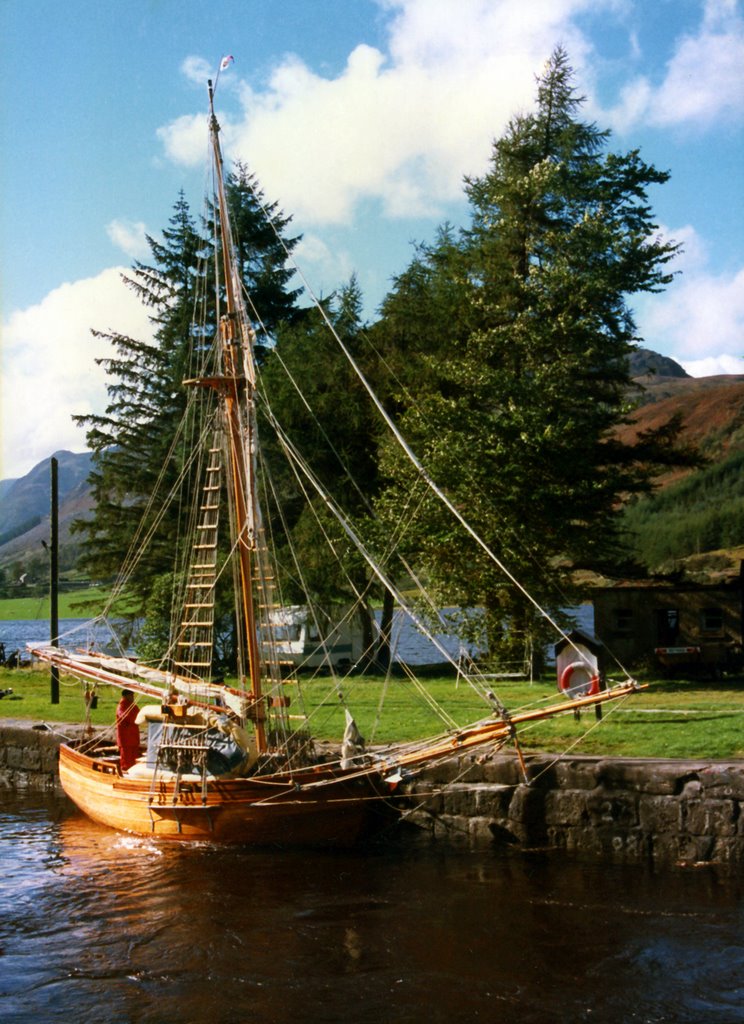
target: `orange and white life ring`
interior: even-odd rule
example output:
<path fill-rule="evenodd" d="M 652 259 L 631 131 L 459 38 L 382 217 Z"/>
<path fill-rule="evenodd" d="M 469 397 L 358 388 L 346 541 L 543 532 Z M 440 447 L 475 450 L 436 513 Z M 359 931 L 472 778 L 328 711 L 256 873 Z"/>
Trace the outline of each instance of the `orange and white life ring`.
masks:
<path fill-rule="evenodd" d="M 591 668 L 585 661 L 578 660 L 567 665 L 562 671 L 559 682 L 559 687 L 561 691 L 568 692 L 572 690 L 570 683 L 573 673 L 579 669 L 584 671 L 588 675 Z M 589 696 L 597 694 L 599 690 L 600 679 L 598 673 L 588 677 L 588 688 L 579 695 L 584 696 Z"/>

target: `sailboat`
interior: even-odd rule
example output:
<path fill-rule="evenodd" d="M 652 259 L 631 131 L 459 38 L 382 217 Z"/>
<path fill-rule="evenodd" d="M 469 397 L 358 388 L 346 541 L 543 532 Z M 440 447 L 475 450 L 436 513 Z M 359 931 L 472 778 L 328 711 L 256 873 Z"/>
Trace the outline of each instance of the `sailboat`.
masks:
<path fill-rule="evenodd" d="M 452 723 L 431 739 L 365 748 L 351 712 L 346 710 L 346 730 L 339 749 L 316 745 L 302 715 L 299 727 L 290 711 L 289 683 L 276 630 L 273 576 L 277 567 L 271 555 L 259 499 L 258 460 L 256 334 L 247 310 L 235 252 L 212 81 L 209 85 L 210 151 L 215 180 L 213 206 L 217 212 L 224 312 L 219 316 L 218 361 L 211 370 L 184 381 L 186 387 L 213 396 L 220 424 L 219 437 L 208 440 L 193 544 L 181 606 L 167 662 L 151 666 L 128 654 L 55 646 L 33 647 L 33 654 L 90 687 L 108 685 L 153 699 L 140 708 L 138 720 L 147 731 L 146 749 L 132 766 L 125 767 L 110 738 L 93 732 L 60 745 L 60 780 L 66 794 L 89 818 L 120 831 L 175 840 L 287 845 L 349 846 L 406 807 L 405 780 L 426 766 L 472 751 L 495 750 L 511 742 L 519 755 L 518 731 L 521 724 L 627 697 L 639 687 L 631 678 L 611 688 L 599 689 L 594 669 L 580 652 L 571 662 L 572 684 L 556 704 L 510 713 L 483 680 L 483 717 L 463 728 Z M 215 593 L 223 578 L 231 575 L 240 658 L 235 686 L 213 680 Z M 232 575 L 219 562 L 219 512 L 223 497 L 230 511 Z M 373 571 L 422 630 L 426 623 L 378 566 Z M 332 666 L 329 681 L 338 697 L 342 691 Z M 348 538 L 358 540 L 352 525 L 344 525 Z"/>

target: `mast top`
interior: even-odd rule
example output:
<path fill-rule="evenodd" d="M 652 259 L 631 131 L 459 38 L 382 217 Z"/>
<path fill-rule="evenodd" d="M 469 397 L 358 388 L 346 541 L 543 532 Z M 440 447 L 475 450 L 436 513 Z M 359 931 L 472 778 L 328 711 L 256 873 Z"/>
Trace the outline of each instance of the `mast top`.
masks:
<path fill-rule="evenodd" d="M 215 137 L 219 131 L 219 126 L 214 109 L 214 100 L 215 86 L 213 83 L 212 79 L 208 79 L 207 85 L 208 85 L 209 108 L 210 122 L 210 131 L 213 137 Z"/>

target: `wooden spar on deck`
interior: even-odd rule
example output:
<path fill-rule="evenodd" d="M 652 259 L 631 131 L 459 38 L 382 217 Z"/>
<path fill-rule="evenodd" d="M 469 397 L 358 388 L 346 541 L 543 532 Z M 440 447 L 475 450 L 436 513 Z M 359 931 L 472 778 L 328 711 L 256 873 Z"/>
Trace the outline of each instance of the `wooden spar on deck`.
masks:
<path fill-rule="evenodd" d="M 192 690 L 206 687 L 210 684 L 195 683 L 193 679 L 162 673 L 148 668 L 149 672 L 162 676 L 162 686 L 150 684 L 140 678 L 122 674 L 93 662 L 100 660 L 86 655 L 76 657 L 54 648 L 36 648 L 30 647 L 30 654 L 85 682 L 96 681 L 120 688 L 126 688 L 161 701 L 168 696 L 164 686 L 183 687 Z M 221 684 L 209 687 L 220 697 L 228 694 L 244 702 L 247 695 L 242 691 Z M 225 711 L 220 703 L 212 703 L 207 700 L 199 701 L 190 696 L 189 703 L 220 713 Z M 248 704 L 248 714 L 252 712 L 252 705 Z"/>
<path fill-rule="evenodd" d="M 597 705 L 626 696 L 647 688 L 647 684 L 639 684 L 633 681 L 587 697 L 573 699 L 568 703 L 549 706 L 541 709 L 514 714 L 453 732 L 433 744 L 394 757 L 390 762 L 390 767 L 410 767 L 438 760 L 462 751 L 498 740 L 505 740 L 513 735 L 516 726 Z"/>
<path fill-rule="evenodd" d="M 121 688 L 127 688 L 145 695 L 161 699 L 165 696 L 163 689 L 96 666 L 67 656 L 63 652 L 42 648 L 30 648 L 30 653 L 35 657 L 50 663 L 53 669 L 60 669 L 84 681 L 93 681 L 105 683 Z"/>

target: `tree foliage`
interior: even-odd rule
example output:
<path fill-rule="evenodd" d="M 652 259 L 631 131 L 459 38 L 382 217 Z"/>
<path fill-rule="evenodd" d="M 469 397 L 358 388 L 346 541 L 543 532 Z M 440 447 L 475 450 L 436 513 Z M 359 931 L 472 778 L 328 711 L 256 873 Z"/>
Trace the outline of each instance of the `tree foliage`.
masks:
<path fill-rule="evenodd" d="M 194 347 L 194 311 L 199 297 L 204 291 L 206 244 L 197 231 L 185 198 L 180 195 L 162 241 L 148 237 L 153 264 L 136 261 L 125 282 L 151 312 L 154 342 L 145 342 L 118 333 L 102 334 L 110 343 L 115 355 L 98 361 L 109 375 L 107 412 L 77 417 L 77 421 L 87 427 L 87 444 L 94 453 L 94 467 L 91 477 L 95 505 L 93 518 L 78 525 L 88 535 L 83 566 L 95 579 L 116 575 L 140 529 L 145 536 L 154 524 L 155 509 L 143 523 L 148 500 L 164 472 L 166 494 L 179 468 L 168 456 L 187 401 L 180 382 L 192 372 L 194 354 L 205 342 L 200 338 Z M 154 577 L 173 568 L 173 530 L 160 531 L 145 560 L 132 578 L 133 587 L 146 594 Z"/>
<path fill-rule="evenodd" d="M 331 494 L 342 515 L 364 533 L 370 532 L 373 499 L 378 491 L 377 435 L 379 429 L 368 395 L 338 341 L 358 360 L 364 361 L 366 327 L 362 320 L 362 296 L 355 276 L 319 311 L 281 330 L 260 375 L 263 404 L 262 435 L 265 471 L 272 483 L 266 494 L 266 505 L 285 579 L 291 581 L 283 593 L 284 603 L 309 601 L 322 608 L 338 602 L 359 602 L 363 625 L 371 640 L 368 605 L 372 593 L 380 594 L 369 568 L 334 514 L 303 472 L 286 464 L 271 421 L 280 422 L 284 443 L 290 445 L 324 491 Z M 327 329 L 326 318 L 332 323 L 335 334 Z"/>
<path fill-rule="evenodd" d="M 302 289 L 292 287 L 293 268 L 287 265 L 289 257 L 299 241 L 299 237 L 286 237 L 292 219 L 283 215 L 276 202 L 268 202 L 255 177 L 243 163 L 237 161 L 234 171 L 227 176 L 226 195 L 230 210 L 240 276 L 245 285 L 252 317 L 259 341 L 258 360 L 262 360 L 267 346 L 281 324 L 297 323 L 304 314 L 297 304 Z"/>
<path fill-rule="evenodd" d="M 578 119 L 582 100 L 575 94 L 566 53 L 558 48 L 538 80 L 536 112 L 515 117 L 494 145 L 489 172 L 466 183 L 473 219 L 457 241 L 448 233 L 435 249 L 423 252 L 397 281 L 383 308 L 383 318 L 416 331 L 421 357 L 412 368 L 403 426 L 429 471 L 489 547 L 531 593 L 552 608 L 566 602 L 570 569 L 611 561 L 620 545 L 618 509 L 623 495 L 647 488 L 655 467 L 680 459 L 669 428 L 627 447 L 616 440 L 614 430 L 627 414 L 628 356 L 637 338 L 628 299 L 633 293 L 657 290 L 670 281 L 666 266 L 677 247 L 658 239 L 647 198 L 648 187 L 665 182 L 667 175 L 644 163 L 636 151 L 619 155 L 606 151 L 608 133 Z M 425 497 L 411 539 L 423 549 L 425 566 L 444 601 L 483 605 L 488 613 L 491 649 L 496 648 L 506 622 L 511 637 L 535 633 L 535 615 L 522 591 L 506 586 L 502 571 L 439 503 Z M 418 484 L 418 474 L 397 450 L 388 449 L 384 463 L 392 481 L 382 504 L 388 516 Z"/>
<path fill-rule="evenodd" d="M 665 287 L 676 245 L 659 239 L 647 193 L 669 176 L 642 161 L 638 151 L 610 152 L 609 133 L 583 120 L 567 54 L 558 48 L 538 79 L 536 110 L 514 117 L 494 145 L 486 174 L 465 181 L 471 221 L 462 231 L 445 224 L 430 245 L 419 245 L 408 268 L 396 278 L 372 327 L 361 322 L 362 299 L 355 277 L 316 314 L 299 308 L 286 258 L 298 240 L 285 238 L 290 221 L 264 199 L 252 175 L 240 164 L 227 182 L 242 278 L 253 303 L 260 348 L 260 431 L 265 450 L 267 522 L 296 584 L 281 595 L 285 604 L 299 599 L 301 579 L 319 603 L 373 592 L 372 575 L 320 498 L 312 497 L 308 512 L 301 478 L 283 467 L 282 448 L 289 441 L 355 524 L 369 528 L 378 554 L 385 561 L 394 545 L 432 585 L 440 603 L 485 607 L 491 651 L 509 656 L 508 636 L 540 642 L 540 621 L 525 590 L 551 609 L 570 603 L 570 572 L 578 567 L 606 568 L 622 550 L 622 505 L 627 496 L 648 491 L 659 468 L 694 461 L 694 453 L 680 449 L 676 421 L 624 445 L 616 430 L 630 413 L 628 357 L 638 340 L 629 301 L 633 295 Z M 97 576 L 111 574 L 130 540 L 150 486 L 161 471 L 185 407 L 180 384 L 210 352 L 215 327 L 214 299 L 207 298 L 203 317 L 194 317 L 197 296 L 215 291 L 208 272 L 213 224 L 197 231 L 182 195 L 161 241 L 150 239 L 151 265 L 136 263 L 127 282 L 151 310 L 156 339 L 150 344 L 113 333 L 108 406 L 105 415 L 82 417 L 96 458 L 94 485 L 98 508 L 89 530 L 88 567 Z M 363 385 L 324 323 L 327 318 L 396 418 L 430 476 L 486 544 L 480 547 L 424 484 L 422 474 L 399 446 L 386 440 Z M 138 582 L 145 595 L 156 576 L 175 571 L 168 556 L 181 514 L 174 506 L 167 543 L 142 568 Z M 332 539 L 340 569 L 318 559 L 321 537 Z M 504 564 L 526 589 L 512 586 Z M 275 419 L 283 425 L 284 437 L 273 433 Z"/>
<path fill-rule="evenodd" d="M 135 262 L 125 282 L 150 311 L 154 341 L 143 341 L 116 333 L 106 334 L 115 355 L 100 361 L 109 376 L 107 412 L 76 418 L 87 427 L 87 442 L 95 456 L 91 479 L 96 506 L 93 520 L 78 525 L 87 535 L 84 568 L 96 579 L 115 575 L 132 548 L 152 533 L 147 555 L 131 573 L 130 584 L 145 604 L 156 578 L 176 570 L 185 511 L 198 480 L 184 475 L 200 417 L 197 406 L 213 399 L 201 389 L 190 416 L 186 416 L 189 394 L 182 381 L 196 376 L 209 365 L 216 331 L 213 224 L 197 227 L 182 193 L 161 241 L 148 236 L 151 262 Z M 264 343 L 283 320 L 297 317 L 297 292 L 289 287 L 291 272 L 285 262 L 298 240 L 282 237 L 289 223 L 272 204 L 266 204 L 254 178 L 240 165 L 227 182 L 242 277 L 248 295 L 259 295 L 263 313 L 258 328 Z M 175 495 L 165 510 L 147 505 L 154 491 Z M 175 498 L 177 480 L 184 477 L 187 487 Z"/>

